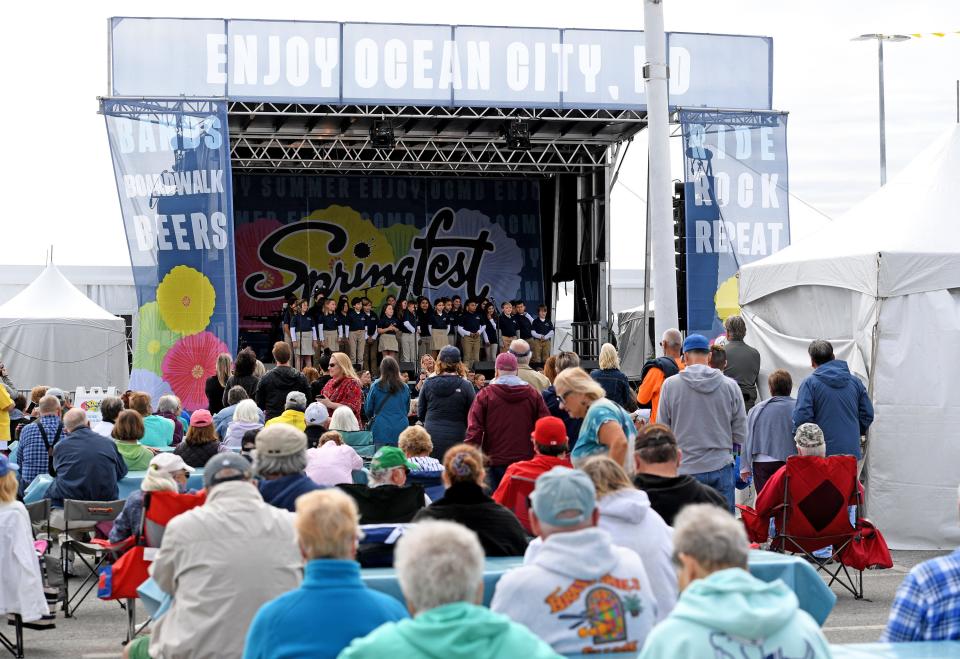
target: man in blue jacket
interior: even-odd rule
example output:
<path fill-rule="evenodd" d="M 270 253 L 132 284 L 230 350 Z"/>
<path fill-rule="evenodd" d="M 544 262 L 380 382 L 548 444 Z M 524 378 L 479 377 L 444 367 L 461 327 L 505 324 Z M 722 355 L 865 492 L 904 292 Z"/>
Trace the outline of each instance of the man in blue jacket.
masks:
<path fill-rule="evenodd" d="M 834 358 L 833 346 L 826 340 L 814 340 L 808 348 L 814 372 L 801 383 L 793 416 L 794 430 L 804 423 L 815 423 L 823 430 L 826 444 L 826 455 L 854 455 L 858 461 L 862 459 L 860 437 L 865 435 L 874 418 L 874 410 L 866 389 L 860 380 L 851 373 L 846 362 Z"/>
<path fill-rule="evenodd" d="M 51 525 L 59 529 L 63 528 L 62 506 L 65 499 L 89 501 L 113 501 L 119 498 L 118 480 L 126 476 L 128 469 L 113 440 L 104 437 L 91 430 L 85 412 L 80 409 L 73 409 L 64 414 L 63 423 L 65 438 L 54 447 L 53 459 L 56 476 L 46 493 L 57 513 L 51 515 Z"/>

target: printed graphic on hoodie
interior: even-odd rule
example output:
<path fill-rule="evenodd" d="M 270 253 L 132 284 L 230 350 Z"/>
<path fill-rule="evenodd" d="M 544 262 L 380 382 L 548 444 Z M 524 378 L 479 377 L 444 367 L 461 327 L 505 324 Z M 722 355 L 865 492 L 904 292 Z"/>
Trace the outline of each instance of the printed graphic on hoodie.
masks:
<path fill-rule="evenodd" d="M 715 632 L 710 635 L 710 644 L 716 659 L 815 659 L 817 655 L 809 641 L 804 641 L 804 650 L 802 654 L 798 655 L 787 654 L 781 645 L 774 648 L 768 647 L 763 639 L 739 639 L 722 632 Z"/>
<path fill-rule="evenodd" d="M 578 637 L 592 640 L 593 645 L 584 647 L 581 652 L 585 654 L 597 652 L 636 652 L 639 646 L 636 640 L 628 641 L 627 615 L 637 618 L 645 609 L 639 595 L 630 594 L 623 597 L 614 589 L 639 593 L 641 585 L 638 579 L 618 579 L 608 574 L 597 580 L 574 580 L 566 589 L 556 588 L 544 601 L 550 608 L 550 614 L 556 614 L 560 620 L 573 621 L 569 628 L 577 629 Z M 582 610 L 564 613 L 580 600 L 585 591 Z M 615 647 L 596 647 L 612 643 L 624 643 Z"/>

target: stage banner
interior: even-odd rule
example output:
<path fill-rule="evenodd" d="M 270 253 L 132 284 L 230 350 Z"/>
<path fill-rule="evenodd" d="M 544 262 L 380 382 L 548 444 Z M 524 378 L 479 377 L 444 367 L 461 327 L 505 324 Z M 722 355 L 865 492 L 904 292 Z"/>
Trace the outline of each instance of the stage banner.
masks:
<path fill-rule="evenodd" d="M 237 339 L 237 314 L 232 213 L 232 188 L 225 102 L 215 101 L 127 101 L 104 100 L 102 104 L 139 303 L 130 389 L 150 392 L 154 406 L 162 393 L 176 393 L 186 410 L 208 407 L 203 385 L 208 377 L 215 374 L 218 353 L 234 353 Z"/>
<path fill-rule="evenodd" d="M 538 181 L 503 179 L 270 175 L 238 175 L 234 181 L 236 236 L 237 280 L 241 327 L 261 326 L 251 318 L 278 313 L 286 295 L 311 298 L 317 289 L 328 295 L 368 296 L 377 307 L 390 293 L 399 296 L 452 296 L 493 298 L 498 303 L 520 297 L 532 308 L 543 299 L 543 274 Z"/>
<path fill-rule="evenodd" d="M 789 244 L 788 181 L 786 114 L 763 112 L 727 112 L 684 110 L 679 113 L 683 133 L 685 176 L 687 332 L 701 333 L 712 339 L 723 332 L 722 320 L 738 312 L 738 273 L 741 266 L 775 253 Z"/>

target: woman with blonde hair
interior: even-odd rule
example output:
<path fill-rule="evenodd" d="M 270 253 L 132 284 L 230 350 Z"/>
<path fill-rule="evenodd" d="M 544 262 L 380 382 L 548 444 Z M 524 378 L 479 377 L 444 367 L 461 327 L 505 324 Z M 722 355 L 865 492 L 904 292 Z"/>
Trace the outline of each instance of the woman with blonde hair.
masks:
<path fill-rule="evenodd" d="M 627 377 L 620 369 L 620 360 L 616 349 L 611 343 L 604 343 L 601 348 L 599 358 L 599 368 L 591 371 L 590 376 L 602 386 L 606 393 L 606 398 L 618 404 L 630 413 L 637 409 L 636 394 L 631 388 Z"/>
<path fill-rule="evenodd" d="M 18 486 L 17 467 L 4 455 L 0 453 L 0 527 L 3 531 L 4 542 L 0 544 L 0 561 L 3 565 L 3 578 L 0 593 L 0 611 L 12 614 L 19 614 L 24 622 L 32 622 L 49 615 L 49 610 L 43 590 L 42 579 L 33 540 L 30 518 L 25 506 L 17 500 Z"/>
<path fill-rule="evenodd" d="M 345 406 L 336 409 L 330 418 L 328 429 L 332 431 L 347 432 L 355 432 L 360 430 L 359 424 L 351 409 Z"/>
<path fill-rule="evenodd" d="M 580 367 L 564 369 L 557 376 L 554 383 L 556 394 L 561 406 L 572 418 L 583 419 L 575 445 L 571 453 L 571 461 L 578 468 L 587 458 L 597 454 L 608 454 L 630 474 L 633 472 L 632 446 L 636 436 L 636 429 L 629 414 L 615 403 L 605 398 L 605 390 Z"/>
<path fill-rule="evenodd" d="M 363 428 L 360 413 L 363 400 L 363 396 L 359 379 L 347 354 L 340 352 L 330 354 L 329 374 L 331 378 L 324 387 L 318 402 L 324 405 L 333 416 L 339 407 L 348 407 L 357 419 L 358 429 Z"/>
<path fill-rule="evenodd" d="M 405 429 L 398 437 L 398 447 L 402 450 L 409 461 L 418 467 L 418 471 L 428 471 L 437 472 L 443 470 L 443 464 L 431 456 L 433 445 L 430 435 L 423 426 L 415 425 Z"/>
<path fill-rule="evenodd" d="M 671 561 L 673 546 L 671 529 L 657 512 L 652 509 L 647 493 L 635 487 L 622 467 L 607 456 L 595 456 L 586 460 L 581 468 L 590 478 L 595 486 L 599 513 L 599 526 L 610 534 L 615 545 L 624 546 L 636 552 L 642 560 L 651 583 L 652 594 L 658 605 L 657 620 L 661 620 L 673 609 L 678 595 L 676 573 Z"/>
<path fill-rule="evenodd" d="M 219 353 L 216 365 L 216 373 L 207 379 L 205 385 L 205 393 L 208 400 L 208 408 L 211 414 L 216 414 L 224 407 L 223 400 L 226 389 L 226 385 L 232 373 L 233 363 L 232 356 L 228 353 Z"/>
<path fill-rule="evenodd" d="M 479 450 L 466 444 L 459 444 L 449 448 L 444 457 L 443 483 L 447 489 L 443 497 L 420 511 L 413 520 L 434 519 L 454 521 L 474 531 L 480 539 L 486 556 L 522 556 L 528 544 L 526 533 L 513 512 L 498 504 L 483 491 L 486 475 L 483 456 Z"/>

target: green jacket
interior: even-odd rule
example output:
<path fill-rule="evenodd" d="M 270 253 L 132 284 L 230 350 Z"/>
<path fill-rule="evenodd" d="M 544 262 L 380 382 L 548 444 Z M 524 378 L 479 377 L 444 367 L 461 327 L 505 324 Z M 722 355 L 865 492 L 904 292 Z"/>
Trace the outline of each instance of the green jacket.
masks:
<path fill-rule="evenodd" d="M 684 590 L 672 612 L 647 638 L 639 659 L 698 659 L 702 657 L 800 657 L 807 659 L 829 659 L 831 653 L 823 633 L 810 615 L 800 609 L 796 595 L 780 580 L 769 583 L 761 581 L 742 569 L 733 568 L 719 571 L 692 583 Z"/>
<path fill-rule="evenodd" d="M 356 639 L 339 655 L 338 659 L 380 659 L 384 657 L 402 657 L 406 659 L 481 659 L 510 658 L 533 659 L 562 659 L 550 646 L 535 636 L 526 628 L 484 607 L 459 601 L 426 611 L 413 618 L 383 625 L 364 638 Z"/>

